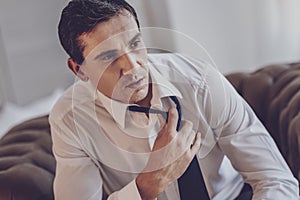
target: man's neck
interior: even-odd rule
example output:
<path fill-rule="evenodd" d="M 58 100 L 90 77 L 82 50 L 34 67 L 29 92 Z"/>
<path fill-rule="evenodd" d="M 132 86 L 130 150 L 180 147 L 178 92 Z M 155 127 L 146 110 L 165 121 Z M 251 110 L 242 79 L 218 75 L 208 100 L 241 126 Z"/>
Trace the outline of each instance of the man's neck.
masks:
<path fill-rule="evenodd" d="M 151 107 L 152 91 L 152 85 L 153 84 L 149 83 L 149 87 L 147 95 L 145 98 L 138 102 L 137 103 L 139 106 L 144 107 Z"/>

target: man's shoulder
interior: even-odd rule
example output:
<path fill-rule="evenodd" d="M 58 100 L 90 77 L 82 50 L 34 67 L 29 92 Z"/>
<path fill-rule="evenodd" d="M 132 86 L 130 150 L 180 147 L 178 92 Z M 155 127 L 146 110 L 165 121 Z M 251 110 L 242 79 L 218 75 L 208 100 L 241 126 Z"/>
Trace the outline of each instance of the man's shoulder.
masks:
<path fill-rule="evenodd" d="M 208 68 L 213 67 L 209 63 L 204 61 L 200 59 L 196 59 L 192 57 L 181 54 L 175 53 L 163 53 L 159 54 L 149 54 L 149 60 L 153 67 L 166 79 L 172 82 L 177 81 L 183 82 L 191 84 L 196 85 L 203 82 L 204 78 L 207 73 Z"/>
<path fill-rule="evenodd" d="M 55 119 L 53 120 L 58 121 L 63 120 L 64 117 L 73 111 L 74 108 L 79 106 L 83 106 L 85 101 L 87 101 L 87 99 L 91 99 L 92 95 L 87 83 L 81 81 L 77 81 L 66 89 L 59 99 L 56 102 L 51 110 L 50 115 L 50 119 Z"/>
<path fill-rule="evenodd" d="M 210 64 L 208 63 L 210 62 L 200 59 L 202 58 L 195 58 L 191 56 L 183 54 L 177 53 L 152 53 L 154 54 L 149 54 L 149 61 L 153 63 L 174 64 L 173 65 L 175 64 L 179 66 L 179 64 L 192 65 L 197 65 L 197 67 L 205 67 Z"/>
<path fill-rule="evenodd" d="M 161 69 L 159 68 L 164 67 L 172 70 L 173 71 L 175 70 L 179 72 L 188 76 L 191 74 L 189 73 L 195 74 L 193 73 L 204 74 L 206 70 L 207 71 L 208 68 L 213 67 L 211 63 L 201 59 L 202 58 L 195 58 L 191 56 L 186 55 L 177 53 L 159 53 L 155 54 L 149 54 L 149 60 L 153 65 L 156 69 Z"/>

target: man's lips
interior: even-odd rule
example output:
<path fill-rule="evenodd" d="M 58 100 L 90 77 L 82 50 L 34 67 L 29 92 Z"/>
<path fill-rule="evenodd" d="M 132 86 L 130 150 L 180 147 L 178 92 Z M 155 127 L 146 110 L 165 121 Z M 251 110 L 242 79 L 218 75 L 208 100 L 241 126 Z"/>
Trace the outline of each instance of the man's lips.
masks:
<path fill-rule="evenodd" d="M 126 86 L 128 88 L 132 88 L 132 89 L 142 86 L 145 78 L 142 78 L 137 81 L 132 83 L 131 83 Z"/>

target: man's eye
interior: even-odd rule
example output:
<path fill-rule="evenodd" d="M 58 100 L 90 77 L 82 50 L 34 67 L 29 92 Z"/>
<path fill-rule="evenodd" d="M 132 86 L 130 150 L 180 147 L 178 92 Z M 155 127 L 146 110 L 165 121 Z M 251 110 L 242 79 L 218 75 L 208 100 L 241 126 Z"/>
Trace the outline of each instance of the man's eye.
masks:
<path fill-rule="evenodd" d="M 103 60 L 109 60 L 113 57 L 109 55 L 110 56 L 106 56 L 101 59 Z"/>
<path fill-rule="evenodd" d="M 135 41 L 130 44 L 130 48 L 133 49 L 139 46 L 141 42 L 140 40 L 137 40 Z"/>
<path fill-rule="evenodd" d="M 110 61 L 114 59 L 115 57 L 115 55 L 109 54 L 105 55 L 104 54 L 101 58 L 101 60 L 106 61 Z"/>

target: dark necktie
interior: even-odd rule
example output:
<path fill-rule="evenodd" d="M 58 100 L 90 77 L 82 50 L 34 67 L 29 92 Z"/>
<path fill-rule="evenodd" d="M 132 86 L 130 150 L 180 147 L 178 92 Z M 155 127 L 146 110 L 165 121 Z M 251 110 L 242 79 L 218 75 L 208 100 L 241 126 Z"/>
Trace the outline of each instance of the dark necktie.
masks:
<path fill-rule="evenodd" d="M 177 181 L 178 181 L 178 185 L 180 193 L 180 196 L 181 200 L 209 200 L 209 197 L 204 181 L 198 161 L 196 157 L 197 156 L 195 156 L 185 172 L 183 174 Z M 168 122 L 168 113 L 163 111 L 143 107 L 135 106 L 129 106 L 128 108 L 130 111 L 148 113 L 161 114 Z M 178 100 L 175 96 L 170 96 L 170 97 L 176 105 L 176 108 L 178 112 L 178 121 L 176 129 L 179 130 L 182 116 L 181 108 L 180 104 Z"/>

